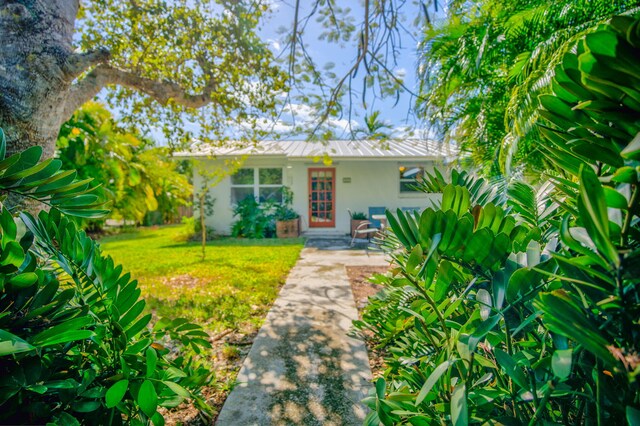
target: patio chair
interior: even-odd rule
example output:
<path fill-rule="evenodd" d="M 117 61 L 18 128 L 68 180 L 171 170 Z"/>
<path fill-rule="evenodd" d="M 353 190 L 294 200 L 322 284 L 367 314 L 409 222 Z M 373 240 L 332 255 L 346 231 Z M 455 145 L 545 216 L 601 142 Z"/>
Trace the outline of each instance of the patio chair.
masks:
<path fill-rule="evenodd" d="M 381 228 L 383 227 L 380 219 L 374 219 L 373 216 L 385 215 L 386 211 L 386 207 L 369 207 L 368 209 L 369 219 L 374 227 Z"/>
<path fill-rule="evenodd" d="M 365 220 L 357 226 L 353 233 L 350 245 L 351 248 L 354 244 L 356 239 L 360 237 L 370 240 L 372 236 L 379 232 L 379 228 L 372 227 L 372 221 Z M 347 210 L 351 219 L 353 219 L 352 213 L 350 209 Z"/>

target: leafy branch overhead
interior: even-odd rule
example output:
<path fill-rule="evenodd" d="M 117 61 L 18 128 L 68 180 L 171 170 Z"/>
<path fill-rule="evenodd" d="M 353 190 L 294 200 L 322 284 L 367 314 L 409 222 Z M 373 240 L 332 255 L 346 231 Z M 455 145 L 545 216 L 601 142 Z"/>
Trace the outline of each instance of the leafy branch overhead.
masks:
<path fill-rule="evenodd" d="M 108 55 L 99 55 L 100 61 L 94 61 L 71 94 L 75 101 L 67 107 L 67 115 L 96 94 L 101 87 L 116 85 L 110 99 L 121 107 L 151 118 L 154 123 L 178 123 L 179 117 L 173 113 L 185 113 L 189 120 L 196 121 L 206 129 L 222 132 L 226 122 L 249 125 L 256 112 L 268 113 L 274 109 L 275 95 L 284 88 L 282 71 L 272 61 L 272 54 L 265 42 L 258 37 L 256 29 L 268 7 L 265 3 L 244 1 L 212 3 L 207 0 L 163 2 L 157 1 L 131 2 L 121 7 L 115 1 L 94 1 L 86 3 L 77 27 L 81 31 L 80 44 L 85 53 L 102 46 L 108 49 Z M 158 112 L 157 103 L 169 108 Z M 206 107 L 201 113 L 194 111 Z M 172 138 L 176 137 L 176 132 L 171 132 Z"/>

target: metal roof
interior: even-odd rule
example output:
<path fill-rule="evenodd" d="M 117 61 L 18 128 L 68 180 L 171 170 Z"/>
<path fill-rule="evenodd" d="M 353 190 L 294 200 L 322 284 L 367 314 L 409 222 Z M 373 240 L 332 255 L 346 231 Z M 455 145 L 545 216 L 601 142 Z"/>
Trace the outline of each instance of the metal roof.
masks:
<path fill-rule="evenodd" d="M 243 146 L 236 142 L 230 142 L 221 147 L 217 147 L 201 143 L 195 143 L 189 151 L 179 152 L 173 155 L 184 157 L 234 157 L 247 155 L 254 156 L 280 156 L 295 159 L 305 159 L 327 155 L 333 158 L 351 158 L 404 159 L 408 158 L 417 159 L 454 159 L 459 153 L 456 147 L 431 140 L 333 140 L 313 142 L 301 141 L 259 141 L 255 145 Z"/>

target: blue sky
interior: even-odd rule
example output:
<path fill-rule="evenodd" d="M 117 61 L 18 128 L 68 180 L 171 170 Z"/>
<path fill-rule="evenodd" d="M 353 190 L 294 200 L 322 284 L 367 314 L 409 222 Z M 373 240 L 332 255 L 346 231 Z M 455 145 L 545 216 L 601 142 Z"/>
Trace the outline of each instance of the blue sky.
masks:
<path fill-rule="evenodd" d="M 409 93 L 403 93 L 397 101 L 395 97 L 388 99 L 375 98 L 372 93 L 367 93 L 367 102 L 366 109 L 362 102 L 362 79 L 365 75 L 364 69 L 360 69 L 354 82 L 351 124 L 356 128 L 362 125 L 365 114 L 378 110 L 382 120 L 394 129 L 398 135 L 405 133 L 407 127 L 422 127 L 411 112 L 414 100 Z M 345 74 L 357 56 L 357 46 L 355 42 L 338 44 L 319 40 L 324 29 L 313 17 L 307 26 L 303 37 L 309 53 L 320 67 L 329 62 L 335 63 L 334 72 L 339 75 Z M 289 53 L 284 51 L 286 39 L 290 34 L 294 19 L 294 1 L 272 0 L 272 13 L 265 23 L 260 34 L 272 47 L 274 51 L 285 56 Z M 402 34 L 402 47 L 396 64 L 390 64 L 397 76 L 402 76 L 406 86 L 412 90 L 416 90 L 416 74 L 417 58 L 416 54 L 417 34 Z M 292 101 L 291 109 L 297 116 L 298 120 L 311 120 L 315 112 L 305 105 Z M 339 137 L 350 138 L 349 133 L 346 129 L 350 119 L 346 116 L 331 120 L 331 124 Z M 411 29 L 411 20 L 421 11 L 417 4 L 407 3 L 402 12 L 406 26 Z M 353 8 L 351 14 L 358 24 L 364 11 L 361 1 L 342 2 L 343 7 L 347 6 Z M 301 18 L 309 13 L 311 1 L 303 2 L 302 9 L 299 14 Z M 286 129 L 291 120 L 287 115 L 278 128 Z"/>

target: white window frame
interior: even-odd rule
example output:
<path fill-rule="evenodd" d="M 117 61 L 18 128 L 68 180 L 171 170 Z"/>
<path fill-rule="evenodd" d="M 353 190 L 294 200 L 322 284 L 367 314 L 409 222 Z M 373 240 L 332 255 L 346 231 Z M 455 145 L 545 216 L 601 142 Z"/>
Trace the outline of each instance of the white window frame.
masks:
<path fill-rule="evenodd" d="M 417 190 L 402 190 L 402 183 L 414 183 L 417 181 L 412 178 L 402 178 L 400 175 L 400 168 L 404 167 L 408 169 L 414 168 L 418 168 L 422 170 L 423 174 L 427 167 L 423 164 L 411 163 L 398 163 L 398 185 L 397 187 L 400 195 L 403 196 L 419 195 L 422 193 Z"/>
<path fill-rule="evenodd" d="M 232 192 L 234 188 L 253 188 L 253 195 L 255 200 L 259 202 L 260 190 L 262 188 L 280 188 L 284 187 L 284 167 L 279 167 L 260 166 L 256 167 L 242 167 L 237 170 L 249 169 L 253 170 L 253 184 L 234 184 L 232 178 L 233 180 L 233 174 L 230 178 L 230 192 L 231 204 L 237 204 L 233 200 Z M 259 173 L 260 169 L 280 169 L 282 173 L 282 184 L 259 184 Z"/>

